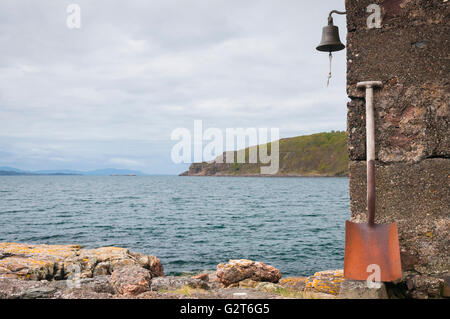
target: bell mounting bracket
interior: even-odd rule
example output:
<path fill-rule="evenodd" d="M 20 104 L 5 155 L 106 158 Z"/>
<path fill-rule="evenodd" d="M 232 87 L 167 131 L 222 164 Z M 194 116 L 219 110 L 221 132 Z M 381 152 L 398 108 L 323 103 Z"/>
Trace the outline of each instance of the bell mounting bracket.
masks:
<path fill-rule="evenodd" d="M 346 14 L 346 11 L 343 11 L 334 10 L 330 11 L 330 12 L 328 16 L 328 25 L 333 25 L 333 20 L 332 15 L 333 13 L 342 15 Z"/>

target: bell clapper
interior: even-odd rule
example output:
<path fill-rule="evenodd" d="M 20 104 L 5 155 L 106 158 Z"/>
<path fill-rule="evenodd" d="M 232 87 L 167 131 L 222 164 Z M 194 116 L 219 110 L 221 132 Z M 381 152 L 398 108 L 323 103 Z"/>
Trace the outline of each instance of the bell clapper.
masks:
<path fill-rule="evenodd" d="M 331 76 L 332 78 L 331 70 L 332 58 L 332 54 L 333 53 L 329 52 L 329 71 L 327 81 L 327 87 L 328 87 Z"/>

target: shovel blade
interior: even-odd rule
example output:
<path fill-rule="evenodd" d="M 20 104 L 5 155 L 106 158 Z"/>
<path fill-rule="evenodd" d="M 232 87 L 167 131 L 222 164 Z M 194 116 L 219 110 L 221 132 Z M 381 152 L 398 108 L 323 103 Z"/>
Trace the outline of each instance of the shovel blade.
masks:
<path fill-rule="evenodd" d="M 380 272 L 380 281 L 385 282 L 395 281 L 402 278 L 402 274 L 400 256 L 397 225 L 396 223 L 386 224 L 378 224 L 370 225 L 366 223 L 354 223 L 346 220 L 345 248 L 344 267 L 344 277 L 348 279 L 359 280 L 367 280 L 374 270 L 373 266 L 368 268 L 369 265 L 378 265 Z"/>

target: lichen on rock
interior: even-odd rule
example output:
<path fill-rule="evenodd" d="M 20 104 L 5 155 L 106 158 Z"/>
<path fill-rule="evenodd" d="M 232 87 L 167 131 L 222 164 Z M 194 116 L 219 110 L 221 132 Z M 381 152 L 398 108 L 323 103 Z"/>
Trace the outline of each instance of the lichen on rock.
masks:
<path fill-rule="evenodd" d="M 340 291 L 340 287 L 342 282 L 344 281 L 343 270 L 339 269 L 340 270 L 329 270 L 317 272 L 312 276 L 308 277 L 305 282 L 305 292 L 311 291 L 330 294 L 333 295 L 338 295 Z"/>
<path fill-rule="evenodd" d="M 148 270 L 151 274 L 151 277 L 164 276 L 163 266 L 157 257 L 135 253 L 131 253 L 128 249 L 116 247 L 104 247 L 93 249 L 82 249 L 80 245 L 56 245 L 12 243 L 0 243 L 0 278 L 14 278 L 28 280 L 61 280 L 71 278 L 89 278 L 99 275 L 110 275 L 118 267 L 137 265 Z"/>

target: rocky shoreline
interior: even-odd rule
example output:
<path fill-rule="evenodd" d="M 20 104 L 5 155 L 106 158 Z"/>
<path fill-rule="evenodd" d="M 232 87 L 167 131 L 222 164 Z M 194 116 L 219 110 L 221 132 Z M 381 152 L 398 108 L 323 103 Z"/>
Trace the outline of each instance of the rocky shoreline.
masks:
<path fill-rule="evenodd" d="M 244 173 L 240 171 L 236 171 L 232 170 L 233 164 L 225 163 L 217 163 L 214 161 L 210 162 L 192 163 L 187 171 L 180 173 L 179 176 L 203 176 L 226 177 L 349 177 L 348 173 L 336 174 L 319 173 L 315 172 L 310 172 L 306 174 L 303 173 L 289 172 L 281 170 L 276 174 L 260 174 L 259 164 L 244 164 L 248 167 L 254 167 L 250 170 L 254 173 Z"/>
<path fill-rule="evenodd" d="M 93 249 L 84 249 L 78 245 L 56 245 L 12 243 L 0 243 L 0 299 L 139 299 L 206 298 L 233 299 L 260 298 L 264 299 L 281 298 L 325 298 L 329 299 L 342 298 L 389 298 L 384 284 L 380 289 L 367 289 L 364 283 L 344 280 L 342 270 L 320 271 L 309 277 L 290 277 L 282 278 L 281 272 L 274 267 L 261 262 L 242 259 L 229 261 L 218 265 L 216 271 L 208 271 L 192 276 L 165 276 L 162 264 L 158 257 L 132 252 L 125 248 L 113 247 L 104 247 Z"/>
<path fill-rule="evenodd" d="M 257 178 L 259 177 L 288 178 L 298 178 L 331 177 L 347 178 L 350 176 L 346 175 L 338 175 L 316 174 L 305 175 L 297 174 L 238 174 L 240 175 L 234 174 L 202 174 L 204 173 L 196 174 L 192 174 L 188 171 L 179 174 L 178 176 L 209 177 L 253 177 Z"/>

